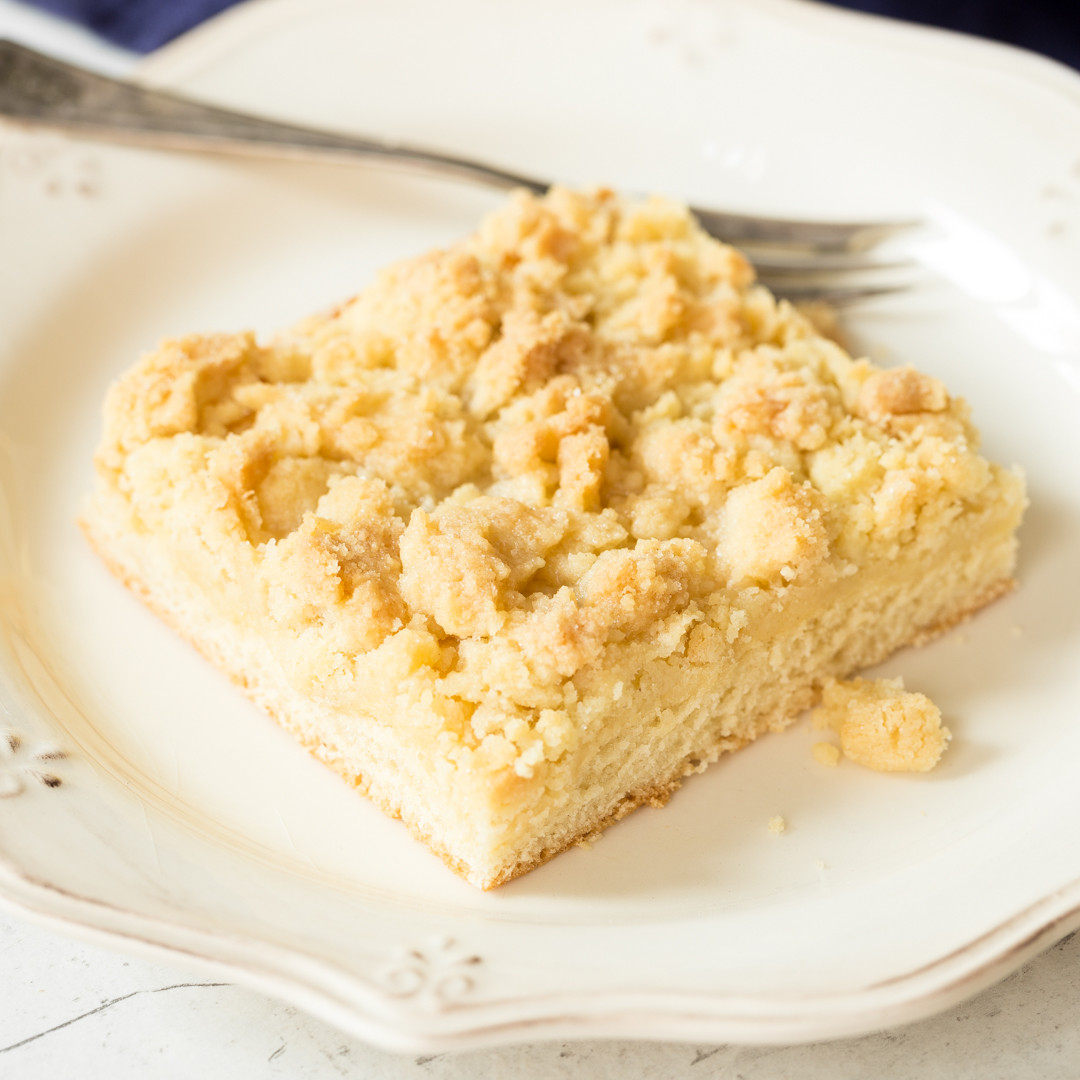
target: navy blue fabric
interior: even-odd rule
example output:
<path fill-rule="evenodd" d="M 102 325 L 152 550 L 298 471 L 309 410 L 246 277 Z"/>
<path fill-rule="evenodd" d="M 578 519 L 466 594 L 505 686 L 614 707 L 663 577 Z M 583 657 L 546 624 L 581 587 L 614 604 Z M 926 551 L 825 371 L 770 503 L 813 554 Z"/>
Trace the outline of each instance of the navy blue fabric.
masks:
<path fill-rule="evenodd" d="M 1080 0 L 897 0 L 831 0 L 839 6 L 972 33 L 1039 51 L 1080 69 Z M 117 44 L 146 53 L 234 3 L 238 0 L 30 0 L 43 8 L 80 23 Z"/>
<path fill-rule="evenodd" d="M 1080 68 L 1080 0 L 946 0 L 831 0 L 838 5 L 851 9 L 966 32 L 1040 52 L 1076 68 Z"/>
<path fill-rule="evenodd" d="M 116 44 L 143 53 L 149 52 L 212 16 L 233 5 L 238 0 L 30 0 L 34 5 L 87 27 L 102 37 Z"/>

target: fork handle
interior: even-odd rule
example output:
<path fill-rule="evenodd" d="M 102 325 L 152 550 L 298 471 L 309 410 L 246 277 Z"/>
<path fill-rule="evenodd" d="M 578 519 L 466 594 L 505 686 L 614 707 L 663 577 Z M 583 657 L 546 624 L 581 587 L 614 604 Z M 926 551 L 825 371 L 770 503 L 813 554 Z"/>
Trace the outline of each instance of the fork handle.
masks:
<path fill-rule="evenodd" d="M 253 154 L 278 157 L 346 159 L 360 157 L 403 164 L 474 181 L 502 189 L 522 187 L 541 195 L 550 183 L 481 162 L 397 142 L 343 134 L 284 123 L 204 104 L 181 96 L 104 76 L 44 55 L 12 41 L 0 40 L 0 116 L 35 127 L 44 127 L 115 141 L 192 150 Z M 707 232 L 723 240 L 743 244 L 782 245 L 819 252 L 863 251 L 895 232 L 911 227 L 912 221 L 878 222 L 801 221 L 732 213 L 701 207 L 690 208 Z"/>
<path fill-rule="evenodd" d="M 129 143 L 173 146 L 180 149 L 236 152 L 305 158 L 354 158 L 359 156 L 412 165 L 481 182 L 502 189 L 524 187 L 541 194 L 549 184 L 479 162 L 403 144 L 292 125 L 205 104 L 184 97 L 94 73 L 37 52 L 12 41 L 0 40 L 0 115 L 17 122 Z"/>

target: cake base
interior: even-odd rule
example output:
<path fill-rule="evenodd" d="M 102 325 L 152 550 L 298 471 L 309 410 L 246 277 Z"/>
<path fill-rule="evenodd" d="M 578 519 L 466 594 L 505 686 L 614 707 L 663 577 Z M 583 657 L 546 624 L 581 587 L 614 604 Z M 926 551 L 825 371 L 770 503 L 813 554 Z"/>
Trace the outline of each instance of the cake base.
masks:
<path fill-rule="evenodd" d="M 927 643 L 1013 588 L 1014 515 L 986 514 L 969 522 L 931 569 L 911 557 L 864 571 L 826 596 L 808 593 L 759 624 L 768 638 L 744 632 L 735 642 L 725 664 L 703 681 L 699 667 L 677 651 L 646 666 L 615 711 L 587 698 L 578 724 L 612 731 L 563 767 L 574 772 L 575 796 L 552 813 L 549 771 L 486 791 L 487 776 L 457 778 L 468 790 L 468 809 L 497 822 L 485 847 L 446 826 L 462 817 L 461 801 L 439 783 L 435 770 L 394 768 L 396 762 L 422 759 L 422 749 L 401 737 L 401 727 L 367 718 L 365 739 L 357 743 L 358 719 L 318 704 L 293 688 L 262 634 L 224 622 L 204 594 L 178 588 L 174 564 L 125 517 L 118 499 L 111 519 L 100 499 L 80 525 L 112 573 L 319 759 L 411 832 L 459 875 L 486 890 L 531 871 L 573 845 L 589 841 L 641 805 L 664 806 L 685 779 L 766 732 L 781 730 L 817 701 L 822 683 L 880 662 L 901 647 Z M 802 653 L 803 661 L 786 666 L 777 658 Z M 538 811 L 549 819 L 545 829 L 535 827 Z M 624 723 L 628 711 L 642 720 L 639 726 Z M 642 739 L 642 726 L 655 729 Z"/>

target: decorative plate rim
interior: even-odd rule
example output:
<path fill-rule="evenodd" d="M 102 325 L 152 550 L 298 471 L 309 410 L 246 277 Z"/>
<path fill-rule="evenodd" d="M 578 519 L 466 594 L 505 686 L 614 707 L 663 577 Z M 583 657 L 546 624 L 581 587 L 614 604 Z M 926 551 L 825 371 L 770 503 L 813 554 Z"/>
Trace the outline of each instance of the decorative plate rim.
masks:
<path fill-rule="evenodd" d="M 6 859 L 0 857 L 0 905 L 44 927 L 153 959 L 176 962 L 211 975 L 230 977 L 255 990 L 286 999 L 354 1035 L 388 1050 L 415 1053 L 470 1049 L 541 1039 L 640 1037 L 659 1040 L 765 1044 L 787 1044 L 853 1036 L 917 1021 L 941 1011 L 989 987 L 1080 926 L 1080 877 L 941 958 L 908 973 L 846 994 L 796 995 L 782 1002 L 775 995 L 738 995 L 715 992 L 641 994 L 635 991 L 590 993 L 587 999 L 565 992 L 453 1007 L 453 1025 L 446 1027 L 447 1011 L 409 1013 L 406 1025 L 392 1026 L 364 1005 L 390 1000 L 356 976 L 293 950 L 254 938 L 236 939 L 94 901 L 26 876 Z M 524 1015 L 501 1016 L 507 1004 Z"/>

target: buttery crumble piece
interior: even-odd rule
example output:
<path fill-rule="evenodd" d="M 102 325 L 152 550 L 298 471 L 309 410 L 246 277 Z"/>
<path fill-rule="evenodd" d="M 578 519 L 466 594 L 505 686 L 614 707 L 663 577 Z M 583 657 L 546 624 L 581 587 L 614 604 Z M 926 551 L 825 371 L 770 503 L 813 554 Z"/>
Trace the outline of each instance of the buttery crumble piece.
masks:
<path fill-rule="evenodd" d="M 902 678 L 870 680 L 857 678 L 845 681 L 833 680 L 824 687 L 822 706 L 814 713 L 813 722 L 819 730 L 831 729 L 838 734 L 844 756 L 867 768 L 885 772 L 927 772 L 936 766 L 952 736 L 950 730 L 941 724 L 941 712 L 930 699 L 921 693 L 905 691 Z"/>
<path fill-rule="evenodd" d="M 812 753 L 815 759 L 818 763 L 829 767 L 833 767 L 839 764 L 841 753 L 840 748 L 834 744 L 829 742 L 822 741 L 814 744 L 812 748 Z"/>
<path fill-rule="evenodd" d="M 408 827 L 468 880 L 486 889 L 529 870 L 646 802 L 660 806 L 686 777 L 765 732 L 785 728 L 829 677 L 843 677 L 950 626 L 1009 589 L 1024 498 L 1021 476 L 984 460 L 966 405 L 928 374 L 856 360 L 757 283 L 744 257 L 705 234 L 685 208 L 658 198 L 631 204 L 608 192 L 554 190 L 542 199 L 520 192 L 461 243 L 387 268 L 360 296 L 263 344 L 249 334 L 196 335 L 163 343 L 110 390 L 84 530 L 113 570 L 325 762 Z M 870 756 L 873 728 L 849 725 L 850 753 Z M 933 739 L 910 752 L 897 726 L 899 753 L 923 762 Z"/>

